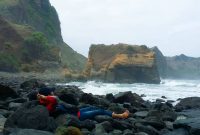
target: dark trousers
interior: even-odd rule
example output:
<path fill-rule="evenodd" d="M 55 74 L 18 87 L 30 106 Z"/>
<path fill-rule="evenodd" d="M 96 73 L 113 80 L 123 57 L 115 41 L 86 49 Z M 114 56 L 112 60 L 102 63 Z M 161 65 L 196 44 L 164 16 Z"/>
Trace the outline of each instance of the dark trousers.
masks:
<path fill-rule="evenodd" d="M 106 115 L 112 117 L 112 112 L 110 111 L 95 107 L 84 107 L 86 108 L 82 108 L 78 111 L 80 111 L 80 118 L 78 119 L 83 120 L 88 119 L 92 119 L 97 115 Z M 69 112 L 71 111 L 67 109 L 61 104 L 60 103 L 57 107 L 57 111 L 61 111 L 63 113 L 67 113 L 72 114 L 76 116 L 77 116 L 77 113 L 79 112 Z"/>
<path fill-rule="evenodd" d="M 81 108 L 80 111 L 80 120 L 91 119 L 92 119 L 97 115 L 105 115 L 113 117 L 112 116 L 112 112 L 107 110 L 102 109 L 95 107 L 88 107 L 84 108 Z"/>

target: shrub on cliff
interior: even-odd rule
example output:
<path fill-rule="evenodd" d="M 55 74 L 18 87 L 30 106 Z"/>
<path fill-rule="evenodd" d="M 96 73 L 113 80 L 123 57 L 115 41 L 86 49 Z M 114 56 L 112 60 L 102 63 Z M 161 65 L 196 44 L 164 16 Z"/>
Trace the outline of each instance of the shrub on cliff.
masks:
<path fill-rule="evenodd" d="M 44 35 L 43 33 L 38 32 L 34 32 L 32 35 L 24 40 L 24 44 L 23 55 L 25 57 L 23 57 L 25 61 L 32 61 L 32 60 L 41 58 L 45 53 L 48 50 L 49 46 L 47 40 L 47 39 Z"/>
<path fill-rule="evenodd" d="M 13 55 L 2 53 L 0 53 L 0 69 L 1 71 L 14 72 L 18 71 L 19 69 L 20 63 L 19 65 L 19 60 Z"/>

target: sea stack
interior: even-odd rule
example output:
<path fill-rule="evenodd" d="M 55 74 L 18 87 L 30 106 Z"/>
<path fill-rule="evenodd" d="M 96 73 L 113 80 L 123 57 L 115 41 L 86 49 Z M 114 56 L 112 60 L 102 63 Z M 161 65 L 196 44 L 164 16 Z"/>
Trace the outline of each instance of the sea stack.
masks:
<path fill-rule="evenodd" d="M 144 45 L 139 46 L 137 45 L 131 45 L 119 43 L 120 44 L 114 45 L 107 45 L 101 44 L 95 45 L 91 45 L 89 52 L 88 60 L 87 65 L 85 72 L 85 74 L 88 78 L 89 79 L 94 80 L 98 80 L 106 82 L 119 83 L 156 83 L 154 84 L 160 83 L 160 79 L 155 60 L 155 56 L 154 52 Z"/>

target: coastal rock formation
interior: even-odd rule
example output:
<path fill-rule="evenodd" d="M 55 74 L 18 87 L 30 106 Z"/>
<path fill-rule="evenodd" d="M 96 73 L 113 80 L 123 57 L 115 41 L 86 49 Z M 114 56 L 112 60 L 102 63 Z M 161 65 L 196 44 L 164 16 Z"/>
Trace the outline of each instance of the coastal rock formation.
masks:
<path fill-rule="evenodd" d="M 156 62 L 157 67 L 159 72 L 160 77 L 165 78 L 167 77 L 167 62 L 165 57 L 162 53 L 158 48 L 159 47 L 154 47 L 150 49 L 153 49 L 151 50 L 155 52 Z"/>
<path fill-rule="evenodd" d="M 139 46 L 135 45 L 135 46 L 124 44 L 120 44 L 107 46 L 102 44 L 103 45 L 93 45 L 90 47 L 88 59 L 87 67 L 85 71 L 85 75 L 90 79 L 101 80 L 107 82 L 133 83 L 139 82 L 142 83 L 160 83 L 159 73 L 158 73 L 155 61 L 155 55 L 153 51 L 152 51 L 144 45 L 143 46 Z"/>

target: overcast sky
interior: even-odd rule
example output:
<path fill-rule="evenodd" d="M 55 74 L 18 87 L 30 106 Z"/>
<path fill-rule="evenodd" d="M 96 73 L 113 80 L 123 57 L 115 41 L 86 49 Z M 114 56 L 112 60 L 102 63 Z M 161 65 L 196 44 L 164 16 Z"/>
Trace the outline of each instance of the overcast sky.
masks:
<path fill-rule="evenodd" d="M 142 45 L 146 45 L 149 47 L 157 46 L 165 56 L 172 56 L 182 54 L 195 57 L 200 57 L 200 0 L 50 0 L 51 4 L 55 7 L 58 13 L 61 23 L 62 34 L 64 41 L 76 51 L 86 56 L 88 55 L 88 51 L 91 44 L 111 44 L 124 43 Z"/>

